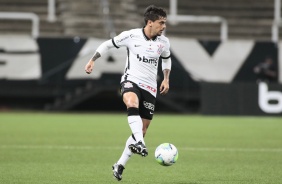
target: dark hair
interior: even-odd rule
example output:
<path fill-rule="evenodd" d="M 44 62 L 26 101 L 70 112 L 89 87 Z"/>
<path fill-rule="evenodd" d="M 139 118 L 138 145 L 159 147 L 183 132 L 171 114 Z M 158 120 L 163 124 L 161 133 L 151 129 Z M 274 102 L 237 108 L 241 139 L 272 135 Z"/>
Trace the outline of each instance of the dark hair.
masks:
<path fill-rule="evenodd" d="M 160 7 L 157 7 L 153 5 L 151 5 L 147 7 L 144 13 L 144 17 L 145 25 L 147 24 L 148 20 L 154 21 L 160 19 L 162 17 L 166 18 L 167 16 L 166 10 Z"/>

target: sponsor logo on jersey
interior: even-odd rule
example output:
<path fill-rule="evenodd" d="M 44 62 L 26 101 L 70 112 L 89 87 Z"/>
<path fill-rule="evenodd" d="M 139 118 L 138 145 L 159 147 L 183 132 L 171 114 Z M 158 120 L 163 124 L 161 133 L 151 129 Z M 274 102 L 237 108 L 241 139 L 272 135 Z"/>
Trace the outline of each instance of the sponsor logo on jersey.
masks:
<path fill-rule="evenodd" d="M 150 53 L 154 53 L 154 49 L 153 51 L 152 48 L 148 48 L 147 50 L 146 48 L 146 52 Z"/>
<path fill-rule="evenodd" d="M 153 58 L 149 59 L 144 56 L 142 57 L 138 55 L 140 54 L 137 54 L 137 60 L 138 58 L 140 62 L 141 61 L 145 63 L 153 64 L 153 65 L 157 66 L 158 62 L 157 63 L 158 59 L 159 58 Z"/>
<path fill-rule="evenodd" d="M 126 82 L 125 84 L 124 82 L 124 88 L 132 88 L 133 86 L 134 85 L 130 82 Z"/>
<path fill-rule="evenodd" d="M 130 38 L 135 38 L 133 37 L 138 38 L 141 36 L 138 35 L 130 34 Z"/>
<path fill-rule="evenodd" d="M 141 87 L 149 90 L 150 91 L 154 93 L 156 93 L 157 89 L 145 84 L 139 82 L 139 86 L 141 86 Z"/>
<path fill-rule="evenodd" d="M 129 36 L 125 36 L 127 37 L 120 38 L 116 40 L 116 44 L 117 43 L 121 42 L 129 38 Z"/>
<path fill-rule="evenodd" d="M 143 103 L 144 107 L 150 110 L 154 111 L 154 107 L 155 108 L 154 104 L 144 101 Z M 150 114 L 153 114 L 151 111 Z"/>

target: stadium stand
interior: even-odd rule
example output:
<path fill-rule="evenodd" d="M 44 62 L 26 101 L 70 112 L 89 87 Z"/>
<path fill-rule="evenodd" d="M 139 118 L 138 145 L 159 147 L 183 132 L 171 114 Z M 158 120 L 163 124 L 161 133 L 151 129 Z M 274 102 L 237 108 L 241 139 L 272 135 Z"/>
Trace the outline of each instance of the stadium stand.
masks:
<path fill-rule="evenodd" d="M 201 15 L 221 16 L 226 19 L 227 19 L 229 27 L 229 38 L 234 39 L 246 39 L 267 40 L 271 40 L 271 27 L 273 19 L 273 6 L 274 1 L 266 0 L 216 0 L 212 1 L 208 0 L 178 0 L 178 14 L 183 15 L 194 15 L 203 16 Z M 176 26 L 168 26 L 167 35 L 197 38 L 202 39 L 219 39 L 219 25 L 198 23 L 180 23 Z M 164 7 L 169 10 L 169 1 L 147 0 L 143 0 L 141 1 L 136 1 L 140 16 L 143 12 L 143 9 L 149 4 L 153 4 Z"/>
<path fill-rule="evenodd" d="M 134 0 L 121 0 L 109 1 L 109 8 L 108 17 L 104 16 L 108 14 L 103 7 L 101 1 L 85 0 L 78 1 L 74 0 L 56 0 L 56 13 L 57 19 L 54 23 L 47 20 L 48 12 L 48 0 L 42 0 L 34 1 L 30 0 L 0 0 L 0 12 L 32 12 L 38 15 L 40 19 L 40 37 L 59 37 L 57 36 L 65 37 L 69 36 L 92 37 L 108 38 L 110 37 L 108 29 L 106 31 L 108 21 L 111 21 L 117 32 L 121 32 L 121 30 L 131 27 L 138 27 L 137 19 L 138 17 L 135 12 Z M 0 19 L 0 34 L 30 34 L 31 22 L 29 21 L 15 20 L 6 20 Z"/>
<path fill-rule="evenodd" d="M 8 11 L 33 12 L 40 16 L 40 36 L 76 36 L 87 37 L 91 36 L 95 37 L 106 38 L 110 37 L 105 21 L 107 18 L 112 22 L 115 32 L 119 33 L 123 30 L 143 26 L 143 22 L 142 15 L 145 7 L 151 4 L 164 7 L 169 11 L 169 0 L 164 1 L 154 0 L 109 0 L 109 14 L 103 10 L 101 1 L 85 0 L 75 1 L 77 0 L 56 0 L 56 16 L 59 18 L 54 22 L 47 22 L 47 13 L 48 0 L 39 0 L 35 1 L 29 0 L 0 0 L 0 11 Z M 178 14 L 185 15 L 212 15 L 221 16 L 227 19 L 229 27 L 229 38 L 234 39 L 244 39 L 267 40 L 271 40 L 271 26 L 273 21 L 274 1 L 268 0 L 228 0 L 216 0 L 212 1 L 208 0 L 178 0 Z M 219 39 L 219 25 L 198 23 L 180 23 L 174 26 L 170 24 L 167 30 L 167 35 L 197 38 L 200 39 Z M 28 21 L 8 20 L 10 21 L 0 19 L 0 34 L 11 33 L 29 33 L 31 23 Z"/>
<path fill-rule="evenodd" d="M 30 12 L 34 13 L 38 15 L 40 19 L 40 36 L 56 36 L 63 35 L 64 31 L 63 25 L 61 21 L 59 20 L 55 22 L 49 22 L 47 19 L 48 11 L 47 13 L 48 1 L 44 0 L 39 0 L 35 1 L 31 0 L 0 0 L 0 11 L 3 12 Z M 26 20 L 5 20 L 0 18 L 0 34 L 30 34 L 31 26 L 31 22 Z M 57 16 L 61 15 L 59 11 L 56 12 Z M 58 7 L 58 2 L 56 4 Z"/>
<path fill-rule="evenodd" d="M 135 11 L 135 7 L 132 0 L 121 0 L 109 1 L 108 7 L 104 7 L 102 2 L 100 1 L 84 0 L 80 1 L 72 0 L 66 1 L 60 1 L 60 7 L 62 12 L 61 19 L 64 25 L 65 31 L 65 35 L 72 36 L 77 36 L 90 37 L 90 36 L 102 38 L 110 38 L 110 31 L 115 31 L 119 32 L 130 27 L 138 27 L 137 18 Z M 111 26 L 113 30 L 108 29 L 109 24 L 114 24 Z M 132 4 L 132 6 L 129 5 Z"/>

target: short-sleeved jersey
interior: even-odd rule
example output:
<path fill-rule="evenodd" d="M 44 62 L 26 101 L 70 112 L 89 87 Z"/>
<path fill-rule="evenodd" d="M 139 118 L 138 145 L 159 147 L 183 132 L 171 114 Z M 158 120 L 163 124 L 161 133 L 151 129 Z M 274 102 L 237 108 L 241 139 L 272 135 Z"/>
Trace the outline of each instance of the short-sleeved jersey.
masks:
<path fill-rule="evenodd" d="M 158 36 L 150 40 L 145 34 L 144 29 L 140 28 L 138 29 L 134 29 L 127 31 L 125 31 L 120 34 L 112 39 L 113 44 L 116 48 L 123 47 L 127 47 L 127 54 L 128 54 L 124 73 L 121 79 L 121 82 L 128 80 L 133 82 L 143 89 L 149 92 L 156 97 L 157 93 L 157 78 L 159 58 L 170 58 L 170 44 L 168 38 L 162 35 Z"/>

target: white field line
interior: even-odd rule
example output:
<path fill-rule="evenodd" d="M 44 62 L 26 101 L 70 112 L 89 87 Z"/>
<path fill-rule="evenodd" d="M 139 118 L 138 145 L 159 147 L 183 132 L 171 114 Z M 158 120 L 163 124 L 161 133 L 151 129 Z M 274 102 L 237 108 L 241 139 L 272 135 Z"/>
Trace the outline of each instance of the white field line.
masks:
<path fill-rule="evenodd" d="M 277 149 L 273 148 L 196 148 L 188 147 L 186 148 L 182 148 L 183 150 L 194 151 L 198 151 L 215 152 L 275 152 L 282 153 L 282 148 L 275 148 Z"/>
<path fill-rule="evenodd" d="M 0 149 L 37 149 L 64 150 L 102 150 L 106 149 L 111 150 L 121 150 L 124 148 L 122 147 L 111 147 L 91 146 L 75 146 L 61 145 L 63 146 L 57 145 L 0 145 Z M 282 153 L 282 148 L 205 148 L 187 147 L 178 147 L 179 150 L 195 151 L 212 152 L 273 152 Z"/>

